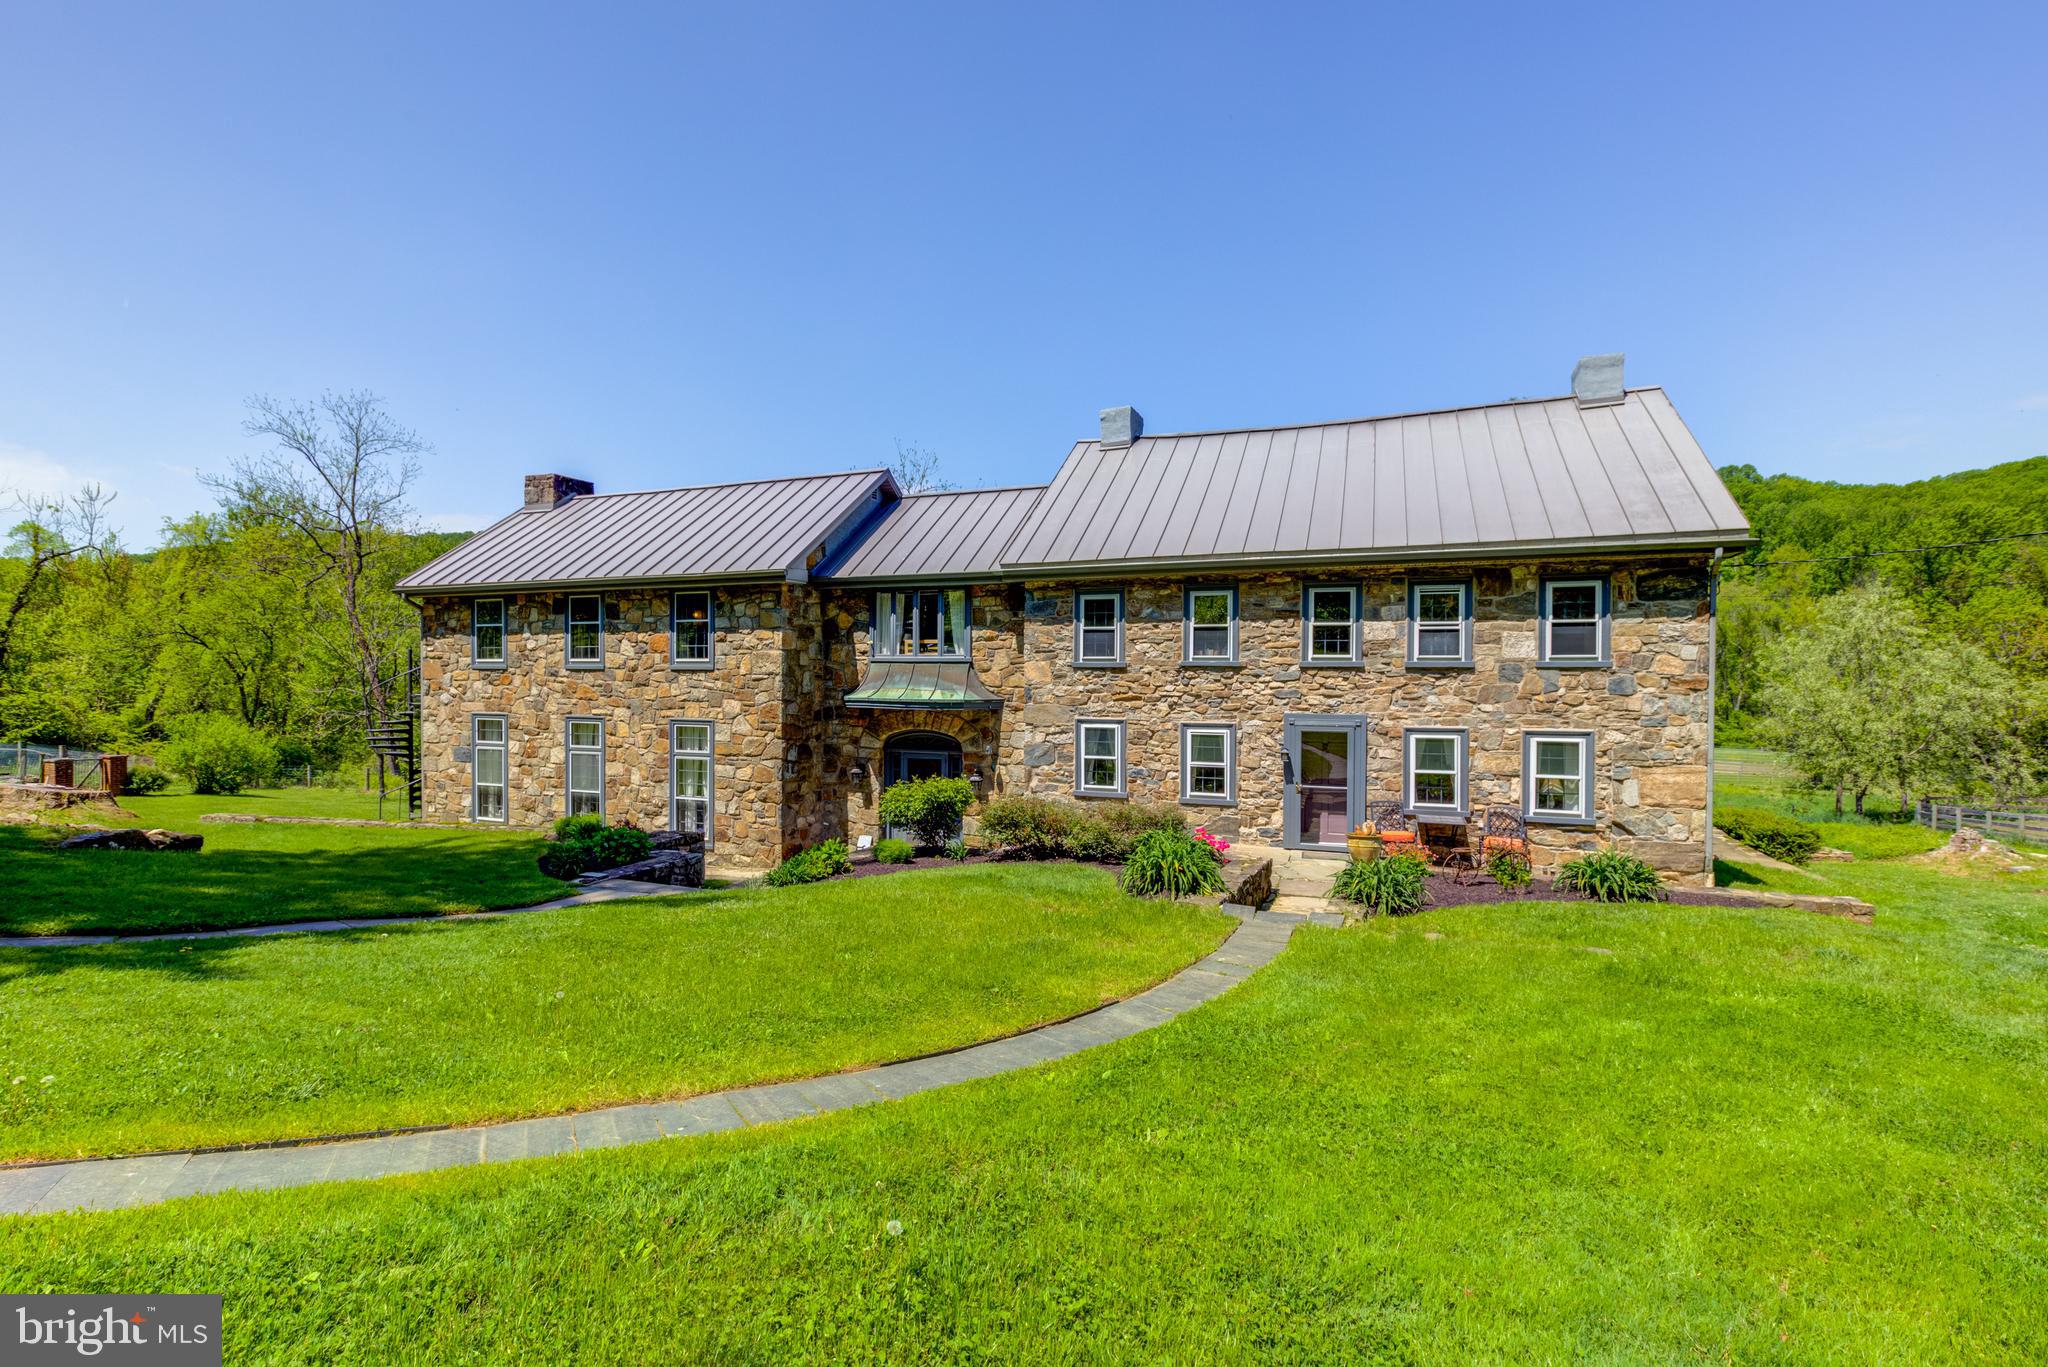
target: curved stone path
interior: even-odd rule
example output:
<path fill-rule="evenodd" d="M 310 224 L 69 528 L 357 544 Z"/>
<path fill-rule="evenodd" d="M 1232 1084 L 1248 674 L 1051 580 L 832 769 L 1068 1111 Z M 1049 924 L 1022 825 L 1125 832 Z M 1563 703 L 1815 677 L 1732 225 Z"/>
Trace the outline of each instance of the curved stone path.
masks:
<path fill-rule="evenodd" d="M 1225 992 L 1278 955 L 1303 917 L 1248 912 L 1222 946 L 1165 982 L 1133 997 L 1070 1019 L 957 1051 L 812 1079 L 740 1088 L 679 1101 L 616 1106 L 561 1116 L 330 1142 L 60 1162 L 0 1169 L 0 1215 L 111 1209 L 224 1191 L 299 1186 L 565 1153 L 756 1126 L 865 1105 L 1046 1062 L 1151 1029 Z"/>

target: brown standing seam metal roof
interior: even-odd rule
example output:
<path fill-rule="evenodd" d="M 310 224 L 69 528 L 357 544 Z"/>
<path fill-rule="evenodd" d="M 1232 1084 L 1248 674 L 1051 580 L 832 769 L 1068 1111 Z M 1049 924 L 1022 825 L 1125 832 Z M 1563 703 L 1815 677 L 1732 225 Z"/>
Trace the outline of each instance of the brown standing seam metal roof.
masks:
<path fill-rule="evenodd" d="M 1096 440 L 1077 444 L 1002 556 L 1007 570 L 1330 559 L 1556 547 L 1690 545 L 1749 539 L 1747 521 L 1661 388 L 1642 388 L 1613 405 L 1583 407 L 1568 397 L 1306 426 L 1141 437 L 1129 447 L 1104 450 Z"/>
<path fill-rule="evenodd" d="M 633 493 L 581 495 L 550 510 L 514 512 L 398 583 L 401 592 L 550 585 L 571 582 L 626 582 L 765 575 L 803 578 L 806 558 L 852 518 L 865 512 L 876 490 L 895 488 L 886 471 L 869 471 Z"/>
<path fill-rule="evenodd" d="M 1003 549 L 1018 530 L 1043 486 L 1021 487 L 909 495 L 887 508 L 849 551 L 818 571 L 820 577 L 847 579 L 937 578 L 999 574 Z"/>

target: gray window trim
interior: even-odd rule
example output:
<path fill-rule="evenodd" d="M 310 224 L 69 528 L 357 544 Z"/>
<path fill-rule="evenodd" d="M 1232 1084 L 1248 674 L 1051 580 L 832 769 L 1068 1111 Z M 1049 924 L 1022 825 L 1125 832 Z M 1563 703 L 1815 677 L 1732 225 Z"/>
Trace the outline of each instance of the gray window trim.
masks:
<path fill-rule="evenodd" d="M 670 740 L 668 814 L 671 830 L 681 830 L 676 824 L 675 808 L 680 798 L 676 784 L 676 761 L 685 754 L 702 754 L 706 760 L 705 822 L 703 836 L 703 847 L 707 852 L 713 847 L 716 818 L 716 776 L 717 724 L 708 718 L 683 717 L 671 719 L 669 726 Z M 679 728 L 686 726 L 705 726 L 707 733 L 707 745 L 704 751 L 681 752 L 677 744 Z"/>
<path fill-rule="evenodd" d="M 1469 817 L 1470 805 L 1469 770 L 1469 731 L 1465 728 L 1421 727 L 1405 729 L 1402 734 L 1402 804 L 1404 812 L 1421 820 L 1464 820 Z M 1418 805 L 1413 801 L 1414 788 L 1412 762 L 1414 743 L 1417 739 L 1442 736 L 1454 738 L 1457 748 L 1456 804 L 1452 806 Z"/>
<path fill-rule="evenodd" d="M 669 667 L 680 670 L 704 671 L 715 668 L 717 655 L 716 634 L 717 595 L 714 590 L 707 588 L 675 589 L 670 592 L 669 634 L 670 642 Z M 677 611 L 677 600 L 686 595 L 702 595 L 706 600 L 706 639 L 707 655 L 702 659 L 685 659 L 678 656 Z"/>
<path fill-rule="evenodd" d="M 509 742 L 510 738 L 509 719 L 505 714 L 491 713 L 471 714 L 471 799 L 469 814 L 470 820 L 490 824 L 506 824 L 509 820 L 510 779 Z M 483 817 L 478 814 L 477 796 L 479 785 L 475 758 L 477 753 L 486 748 L 502 751 L 504 758 L 504 815 L 497 817 Z M 495 720 L 504 726 L 504 740 L 487 745 L 478 739 L 479 722 Z"/>
<path fill-rule="evenodd" d="M 509 615 L 506 598 L 500 596 L 477 597 L 471 601 L 471 666 L 480 669 L 506 669 L 509 652 Z M 494 659 L 487 659 L 481 656 L 478 648 L 479 610 L 482 605 L 495 602 L 499 606 L 499 655 Z"/>
<path fill-rule="evenodd" d="M 1539 583 L 1538 610 L 1539 664 L 1561 668 L 1608 668 L 1612 666 L 1611 622 L 1611 587 L 1608 577 L 1593 575 L 1563 575 L 1541 579 Z M 1556 657 L 1551 653 L 1550 642 L 1551 614 L 1551 591 L 1555 586 L 1590 584 L 1596 586 L 1598 606 L 1598 651 L 1595 657 Z"/>
<path fill-rule="evenodd" d="M 1180 664 L 1186 667 L 1235 667 L 1240 665 L 1240 598 L 1238 585 L 1207 583 L 1185 585 L 1183 604 L 1183 656 Z M 1228 655 L 1221 657 L 1195 657 L 1192 651 L 1194 626 L 1193 603 L 1196 594 L 1225 593 L 1229 594 Z"/>
<path fill-rule="evenodd" d="M 1587 826 L 1595 823 L 1594 758 L 1597 734 L 1592 731 L 1546 729 L 1523 732 L 1522 777 L 1522 815 L 1527 822 L 1565 826 Z M 1575 741 L 1582 745 L 1581 794 L 1583 809 L 1580 813 L 1537 812 L 1534 805 L 1536 775 L 1534 769 L 1536 743 L 1541 740 Z"/>
<path fill-rule="evenodd" d="M 1301 607 L 1301 662 L 1304 667 L 1323 668 L 1356 667 L 1362 663 L 1362 586 L 1355 582 L 1329 582 L 1305 581 L 1302 588 Z M 1313 624 L 1312 608 L 1313 596 L 1319 592 L 1346 592 L 1350 597 L 1350 652 L 1346 657 L 1317 657 L 1312 654 Z"/>
<path fill-rule="evenodd" d="M 1124 721 L 1104 718 L 1077 718 L 1074 724 L 1074 764 L 1073 775 L 1074 791 L 1077 797 L 1110 797 L 1121 798 L 1128 796 L 1129 762 L 1127 746 L 1127 725 Z M 1083 736 L 1084 728 L 1104 728 L 1111 728 L 1115 732 L 1117 749 L 1117 784 L 1114 789 L 1086 787 L 1082 784 L 1085 770 Z"/>
<path fill-rule="evenodd" d="M 1475 593 L 1471 578 L 1446 576 L 1439 578 L 1413 578 L 1408 581 L 1406 599 L 1406 622 L 1404 628 L 1406 666 L 1411 669 L 1457 669 L 1474 667 L 1474 647 Z M 1462 654 L 1458 657 L 1418 657 L 1417 648 L 1420 623 L 1418 608 L 1419 596 L 1424 590 L 1453 589 L 1461 591 L 1464 611 L 1462 626 Z"/>
<path fill-rule="evenodd" d="M 606 599 L 603 593 L 579 593 L 564 594 L 563 603 L 563 648 L 565 665 L 568 669 L 600 671 L 606 667 L 607 641 L 607 614 Z M 597 602 L 598 654 L 596 661 L 578 661 L 572 657 L 573 624 L 575 620 L 575 605 L 577 600 L 593 599 Z"/>
<path fill-rule="evenodd" d="M 1120 668 L 1126 666 L 1126 615 L 1124 590 L 1120 588 L 1087 587 L 1075 590 L 1073 600 L 1073 632 L 1074 638 L 1073 665 L 1083 668 Z M 1116 617 L 1115 626 L 1115 652 L 1113 658 L 1084 658 L 1082 651 L 1082 603 L 1086 598 L 1109 598 L 1114 600 Z"/>
<path fill-rule="evenodd" d="M 564 718 L 564 815 L 571 814 L 573 793 L 570 787 L 570 776 L 572 771 L 571 756 L 577 748 L 572 744 L 573 726 L 577 723 L 595 723 L 599 728 L 599 742 L 597 749 L 599 764 L 599 781 L 597 793 L 599 804 L 598 815 L 601 821 L 606 819 L 606 752 L 608 745 L 605 721 L 600 716 L 576 715 Z"/>
<path fill-rule="evenodd" d="M 973 615 L 972 591 L 970 586 L 924 583 L 877 589 L 874 594 L 869 653 L 872 660 L 909 661 L 963 661 L 972 659 Z M 893 617 L 883 606 L 894 596 L 921 592 L 960 593 L 964 602 L 964 638 L 957 653 L 899 654 L 894 645 L 900 635 Z"/>
<path fill-rule="evenodd" d="M 1237 729 L 1235 724 L 1215 722 L 1185 722 L 1180 725 L 1180 802 L 1185 805 L 1216 806 L 1222 807 L 1235 806 L 1237 802 Z M 1225 772 L 1226 792 L 1221 796 L 1193 793 L 1191 789 L 1191 764 L 1190 738 L 1196 732 L 1223 732 L 1226 738 Z"/>

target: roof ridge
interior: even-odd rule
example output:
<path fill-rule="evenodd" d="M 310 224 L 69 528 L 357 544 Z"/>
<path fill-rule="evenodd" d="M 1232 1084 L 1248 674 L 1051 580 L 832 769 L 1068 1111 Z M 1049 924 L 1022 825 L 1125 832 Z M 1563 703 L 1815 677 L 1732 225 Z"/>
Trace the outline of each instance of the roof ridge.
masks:
<path fill-rule="evenodd" d="M 620 490 L 578 495 L 571 502 L 595 499 L 625 497 L 743 487 L 753 485 L 840 478 L 857 475 L 868 476 L 889 474 L 887 467 L 870 467 L 842 471 L 768 477 L 648 489 Z"/>
<path fill-rule="evenodd" d="M 1501 400 L 1310 422 L 1299 422 L 1166 432 L 1145 432 L 1137 441 L 1299 430 L 1311 428 L 1344 426 L 1489 409 L 1547 404 L 1574 399 L 1572 394 L 1518 397 Z M 1663 390 L 1661 385 L 1627 387 L 1624 394 L 1636 394 Z M 1086 446 L 1100 445 L 1099 439 L 1082 439 L 1076 444 Z"/>
<path fill-rule="evenodd" d="M 899 501 L 908 501 L 916 498 L 955 497 L 977 494 L 1001 492 L 1020 492 L 1030 490 L 1041 490 L 1049 486 L 1041 484 L 1022 484 L 1003 486 L 991 486 L 962 489 L 929 490 L 900 494 Z"/>

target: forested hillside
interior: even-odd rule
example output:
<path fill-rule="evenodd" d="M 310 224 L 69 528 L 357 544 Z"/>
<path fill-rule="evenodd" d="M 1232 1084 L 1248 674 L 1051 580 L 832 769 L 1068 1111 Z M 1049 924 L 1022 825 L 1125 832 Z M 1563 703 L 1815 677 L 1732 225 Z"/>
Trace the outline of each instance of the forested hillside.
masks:
<path fill-rule="evenodd" d="M 1762 543 L 1728 570 L 1720 591 L 1719 719 L 1725 736 L 1746 737 L 1764 719 L 1766 654 L 1772 643 L 1816 625 L 1821 603 L 1848 588 L 1888 587 L 1912 605 L 1935 638 L 1973 644 L 2024 680 L 2048 680 L 2048 538 L 1961 545 L 2048 531 L 2048 457 L 2037 458 L 1905 484 L 1856 485 L 1816 482 L 1788 475 L 1760 476 L 1752 466 L 1727 466 L 1720 471 Z M 1873 556 L 1867 553 L 1919 547 L 1956 547 Z"/>

